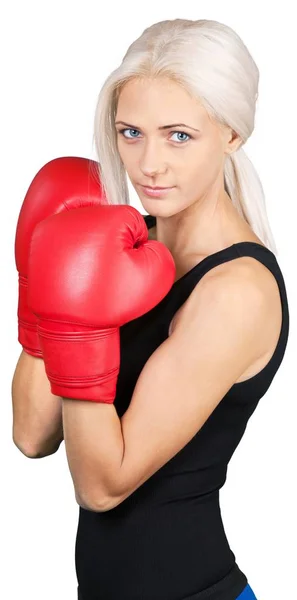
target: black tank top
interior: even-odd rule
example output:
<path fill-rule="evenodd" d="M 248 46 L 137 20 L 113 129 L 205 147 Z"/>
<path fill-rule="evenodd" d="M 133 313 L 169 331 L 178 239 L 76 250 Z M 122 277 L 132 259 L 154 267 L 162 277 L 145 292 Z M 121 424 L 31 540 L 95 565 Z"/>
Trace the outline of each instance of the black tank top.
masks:
<path fill-rule="evenodd" d="M 120 418 L 128 408 L 137 379 L 150 356 L 168 336 L 169 325 L 175 313 L 187 299 L 203 275 L 216 266 L 242 256 L 253 256 L 272 272 L 278 283 L 282 305 L 282 324 L 280 336 L 273 355 L 264 368 L 251 378 L 233 385 L 192 440 L 168 462 L 119 505 L 110 511 L 99 513 L 79 508 L 79 520 L 76 541 L 75 556 L 79 598 L 89 600 L 235 600 L 249 581 L 237 564 L 226 537 L 220 511 L 219 492 L 226 480 L 227 466 L 246 429 L 247 423 L 258 403 L 268 389 L 282 361 L 287 343 L 289 328 L 289 311 L 284 280 L 275 255 L 266 247 L 253 242 L 240 242 L 208 256 L 177 280 L 163 300 L 148 313 L 120 327 L 121 363 L 114 405 Z M 148 229 L 156 224 L 155 217 L 147 215 L 145 219 Z"/>

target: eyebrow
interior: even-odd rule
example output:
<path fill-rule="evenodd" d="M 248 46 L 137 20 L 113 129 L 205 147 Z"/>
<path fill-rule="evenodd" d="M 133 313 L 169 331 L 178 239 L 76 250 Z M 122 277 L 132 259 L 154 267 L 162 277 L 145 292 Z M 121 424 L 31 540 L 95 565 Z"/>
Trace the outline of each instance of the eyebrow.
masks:
<path fill-rule="evenodd" d="M 193 127 L 187 125 L 183 123 L 174 123 L 176 124 L 171 124 L 158 127 L 158 130 L 163 130 L 168 129 L 174 127 L 184 127 L 195 130 L 195 131 L 200 132 L 200 130 Z M 140 129 L 140 128 L 131 124 L 121 121 L 116 121 L 115 124 L 122 124 L 128 127 L 134 128 L 136 129 Z"/>

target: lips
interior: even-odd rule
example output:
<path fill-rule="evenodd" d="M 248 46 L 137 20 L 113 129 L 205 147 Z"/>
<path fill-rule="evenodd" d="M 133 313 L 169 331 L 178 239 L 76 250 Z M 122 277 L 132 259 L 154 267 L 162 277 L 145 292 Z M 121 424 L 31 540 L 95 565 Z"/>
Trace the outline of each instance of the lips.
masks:
<path fill-rule="evenodd" d="M 156 187 L 148 186 L 144 184 L 139 184 L 143 186 L 141 187 L 144 187 L 148 189 L 157 190 L 168 189 L 174 186 L 158 187 Z"/>

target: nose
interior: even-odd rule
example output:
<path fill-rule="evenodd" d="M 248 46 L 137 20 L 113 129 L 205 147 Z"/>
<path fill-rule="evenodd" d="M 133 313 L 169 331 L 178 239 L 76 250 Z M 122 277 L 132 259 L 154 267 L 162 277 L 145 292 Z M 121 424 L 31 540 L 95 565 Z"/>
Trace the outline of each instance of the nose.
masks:
<path fill-rule="evenodd" d="M 147 143 L 142 154 L 140 161 L 140 168 L 143 174 L 149 177 L 152 177 L 160 173 L 160 174 L 166 172 L 167 167 L 162 157 L 161 151 L 157 149 L 157 144 L 150 143 L 152 144 Z"/>

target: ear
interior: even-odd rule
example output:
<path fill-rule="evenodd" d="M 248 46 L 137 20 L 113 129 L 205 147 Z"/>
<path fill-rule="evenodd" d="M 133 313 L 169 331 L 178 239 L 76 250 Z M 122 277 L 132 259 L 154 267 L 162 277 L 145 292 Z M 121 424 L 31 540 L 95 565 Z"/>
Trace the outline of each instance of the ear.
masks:
<path fill-rule="evenodd" d="M 228 128 L 227 133 L 227 135 L 225 139 L 225 153 L 229 155 L 236 151 L 242 144 L 243 143 L 241 138 L 240 137 L 235 131 L 230 128 Z"/>

